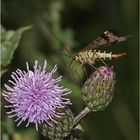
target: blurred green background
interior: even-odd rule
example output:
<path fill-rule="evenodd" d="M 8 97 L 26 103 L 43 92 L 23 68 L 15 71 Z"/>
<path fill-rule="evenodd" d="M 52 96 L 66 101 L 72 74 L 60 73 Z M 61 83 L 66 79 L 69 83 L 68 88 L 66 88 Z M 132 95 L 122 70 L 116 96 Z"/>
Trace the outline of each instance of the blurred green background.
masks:
<path fill-rule="evenodd" d="M 72 94 L 69 96 L 73 102 L 72 109 L 75 115 L 83 109 L 84 104 L 80 99 L 80 93 L 82 84 L 87 78 L 81 67 L 76 63 L 73 64 L 73 71 L 69 71 L 68 66 L 71 58 L 66 56 L 68 54 L 65 48 L 69 50 L 70 54 L 73 55 L 82 49 L 86 45 L 105 31 L 109 29 L 116 29 L 122 35 L 131 34 L 133 35 L 132 39 L 127 42 L 104 48 L 103 49 L 107 51 L 118 52 L 126 52 L 127 56 L 121 59 L 114 60 L 106 62 L 109 66 L 113 66 L 116 73 L 116 86 L 113 101 L 107 109 L 103 111 L 90 114 L 81 124 L 85 131 L 82 135 L 84 140 L 138 140 L 138 119 L 139 121 L 138 112 L 138 79 L 138 58 L 139 54 L 138 41 L 138 0 L 39 0 L 11 0 L 1 0 L 2 10 L 2 19 L 1 23 L 4 28 L 1 30 L 6 34 L 10 30 L 15 30 L 12 35 L 11 40 L 8 40 L 13 48 L 9 52 L 13 51 L 12 54 L 2 58 L 2 88 L 3 90 L 3 85 L 10 77 L 11 72 L 18 68 L 25 69 L 25 62 L 28 61 L 31 68 L 35 60 L 38 60 L 42 64 L 46 58 L 48 62 L 48 71 L 56 64 L 59 66 L 57 75 L 63 75 L 63 80 L 61 83 L 72 90 Z M 46 140 L 43 136 L 36 131 L 34 125 L 30 125 L 27 129 L 24 124 L 17 128 L 14 120 L 7 117 L 4 106 L 6 104 L 2 97 L 2 140 Z M 24 31 L 22 27 L 32 25 L 33 27 Z M 77 69 L 80 75 L 80 79 L 75 73 L 75 69 Z M 91 69 L 87 67 L 88 74 L 91 74 Z M 19 42 L 11 42 L 15 37 Z M 103 64 L 98 62 L 97 66 Z M 7 37 L 2 37 L 3 41 Z M 3 61 L 8 59 L 10 61 Z"/>

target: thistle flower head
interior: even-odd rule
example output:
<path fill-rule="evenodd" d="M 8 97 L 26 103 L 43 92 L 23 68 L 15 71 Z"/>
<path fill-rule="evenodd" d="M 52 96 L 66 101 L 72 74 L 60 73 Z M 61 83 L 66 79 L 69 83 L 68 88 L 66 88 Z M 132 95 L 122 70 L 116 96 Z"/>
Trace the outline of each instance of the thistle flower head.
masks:
<path fill-rule="evenodd" d="M 74 115 L 70 109 L 66 107 L 64 111 L 65 113 L 65 115 L 61 116 L 63 117 L 59 119 L 58 122 L 59 123 L 53 123 L 53 125 L 51 126 L 47 126 L 49 125 L 43 124 L 41 125 L 39 130 L 40 130 L 42 134 L 46 137 L 46 136 L 51 140 L 62 140 L 66 139 L 66 138 L 71 132 L 73 128 L 74 124 Z"/>
<path fill-rule="evenodd" d="M 10 108 L 10 112 L 6 112 L 11 115 L 8 117 L 12 117 L 17 116 L 17 119 L 14 121 L 19 121 L 17 125 L 17 126 L 21 124 L 21 122 L 26 121 L 27 121 L 27 126 L 31 123 L 35 123 L 36 128 L 38 131 L 38 126 L 43 123 L 45 123 L 49 125 L 51 125 L 50 121 L 51 122 L 57 123 L 56 118 L 60 118 L 65 114 L 62 112 L 58 112 L 57 110 L 65 108 L 67 105 L 71 104 L 70 100 L 66 98 L 62 97 L 65 95 L 70 93 L 70 89 L 64 88 L 58 84 L 61 80 L 61 76 L 55 79 L 53 76 L 57 69 L 56 65 L 50 72 L 46 72 L 46 70 L 47 62 L 45 61 L 42 70 L 40 66 L 38 66 L 38 62 L 36 60 L 35 62 L 34 69 L 32 72 L 29 68 L 28 62 L 26 65 L 27 65 L 27 71 L 23 71 L 19 69 L 17 69 L 14 73 L 13 71 L 11 75 L 12 79 L 8 81 L 12 84 L 12 87 L 9 86 L 5 84 L 6 89 L 3 93 L 4 98 L 10 103 L 6 107 Z"/>
<path fill-rule="evenodd" d="M 113 68 L 108 67 L 104 66 L 102 66 L 98 68 L 98 72 L 100 73 L 104 80 L 105 79 L 109 79 L 112 78 L 110 79 L 114 78 L 114 75 Z"/>
<path fill-rule="evenodd" d="M 88 108 L 94 111 L 99 111 L 104 109 L 108 106 L 111 101 L 113 97 L 113 93 L 115 84 L 115 74 L 112 68 L 104 66 L 100 66 L 96 71 L 92 73 L 85 83 L 82 89 L 82 99 L 83 99 L 85 103 Z"/>

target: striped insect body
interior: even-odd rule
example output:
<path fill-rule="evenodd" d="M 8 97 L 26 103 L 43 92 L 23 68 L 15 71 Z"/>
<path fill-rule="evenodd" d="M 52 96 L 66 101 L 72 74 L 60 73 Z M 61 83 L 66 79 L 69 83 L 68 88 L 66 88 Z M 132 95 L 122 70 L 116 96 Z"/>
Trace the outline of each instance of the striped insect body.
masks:
<path fill-rule="evenodd" d="M 122 57 L 126 54 L 124 53 L 116 54 L 112 54 L 112 52 L 107 53 L 106 51 L 102 52 L 99 50 L 100 51 L 94 50 L 85 50 L 87 51 L 80 52 L 74 57 L 72 61 L 78 61 L 82 64 L 81 65 L 87 64 L 91 65 L 96 63 L 95 62 L 101 59 L 104 60 L 108 59 L 111 60 L 113 58 L 117 58 Z"/>
<path fill-rule="evenodd" d="M 112 52 L 108 52 L 108 53 L 104 51 L 104 52 L 99 51 L 95 50 L 100 47 L 108 46 L 112 44 L 123 42 L 131 38 L 131 35 L 119 36 L 116 31 L 115 33 L 113 30 L 109 30 L 111 31 L 106 31 L 101 35 L 94 40 L 89 44 L 75 56 L 72 59 L 71 63 L 70 64 L 70 68 L 72 64 L 75 61 L 79 61 L 81 64 L 81 66 L 85 64 L 87 64 L 91 65 L 95 64 L 96 61 L 100 60 L 104 60 L 108 59 L 111 60 L 113 58 L 120 58 L 126 55 L 126 53 L 112 54 Z"/>
<path fill-rule="evenodd" d="M 95 54 L 95 60 L 98 59 L 96 60 L 102 59 L 107 60 L 105 59 L 110 59 L 111 61 L 112 57 L 112 52 L 106 53 L 106 51 L 102 52 L 100 52 L 100 49 L 97 53 L 96 50 L 94 50 Z"/>
<path fill-rule="evenodd" d="M 79 52 L 75 57 L 74 59 L 73 57 L 73 61 L 78 61 L 82 64 L 80 65 L 87 64 L 93 64 L 94 62 L 92 61 L 96 58 L 94 58 L 95 56 L 93 51 L 91 50 L 87 50 L 83 52 Z"/>

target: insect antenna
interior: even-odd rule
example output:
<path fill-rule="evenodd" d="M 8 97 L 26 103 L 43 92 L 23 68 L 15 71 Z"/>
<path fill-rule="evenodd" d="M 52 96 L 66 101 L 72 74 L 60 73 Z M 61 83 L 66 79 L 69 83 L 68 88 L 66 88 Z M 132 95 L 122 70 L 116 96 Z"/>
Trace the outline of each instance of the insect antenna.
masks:
<path fill-rule="evenodd" d="M 63 47 L 64 51 L 65 49 L 66 54 L 64 53 L 60 53 L 60 54 L 70 58 L 72 58 L 72 59 L 69 65 L 69 70 L 71 70 L 71 66 L 74 61 L 75 61 L 72 57 L 72 55 L 68 49 L 69 48 L 64 47 L 67 45 L 57 36 L 56 36 L 55 32 L 52 31 L 50 26 L 48 24 L 44 26 L 48 27 L 47 28 L 47 30 L 48 34 L 55 38 Z M 79 78 L 80 80 L 81 82 L 82 80 L 78 72 L 77 71 L 76 69 L 75 72 Z M 87 76 L 87 71 L 86 74 Z"/>
<path fill-rule="evenodd" d="M 60 54 L 70 58 L 70 56 L 64 53 L 60 53 Z"/>
<path fill-rule="evenodd" d="M 72 55 L 68 49 L 63 45 L 65 50 L 66 51 L 68 55 L 66 56 L 72 57 Z"/>
<path fill-rule="evenodd" d="M 72 56 L 69 50 L 65 47 L 65 43 L 57 36 L 56 37 L 56 33 L 52 31 L 50 26 L 47 24 L 44 25 L 42 21 L 41 23 L 39 18 L 37 21 L 40 26 L 46 31 L 48 35 L 53 37 L 53 39 L 54 37 L 56 41 L 57 40 L 64 48 L 67 53 L 67 55 L 65 54 L 61 54 L 69 57 L 73 57 Z"/>

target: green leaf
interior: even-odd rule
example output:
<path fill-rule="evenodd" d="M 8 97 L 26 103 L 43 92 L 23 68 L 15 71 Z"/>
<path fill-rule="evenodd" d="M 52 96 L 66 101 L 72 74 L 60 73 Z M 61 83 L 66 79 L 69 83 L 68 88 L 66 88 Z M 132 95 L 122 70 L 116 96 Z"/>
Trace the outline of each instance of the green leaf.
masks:
<path fill-rule="evenodd" d="M 33 26 L 28 26 L 17 29 L 16 31 L 10 30 L 6 31 L 1 25 L 1 34 L 2 32 L 1 36 L 2 34 L 1 41 L 1 59 L 0 64 L 4 67 L 8 65 L 8 63 L 9 65 L 13 57 L 13 55 L 15 51 L 18 46 L 23 33 L 23 32 L 28 30 Z"/>
<path fill-rule="evenodd" d="M 85 132 L 84 131 L 83 127 L 79 124 L 73 129 L 77 130 L 80 130 L 81 132 Z"/>
<path fill-rule="evenodd" d="M 4 133 L 3 133 L 1 137 L 2 139 L 3 140 L 9 140 L 9 138 L 8 134 Z"/>
<path fill-rule="evenodd" d="M 25 129 L 26 128 L 20 129 L 18 129 L 17 132 L 22 138 L 25 137 L 26 137 L 30 140 L 38 140 L 38 134 L 35 128 L 34 129 L 34 125 L 33 127 L 29 127 Z"/>
<path fill-rule="evenodd" d="M 0 72 L 0 79 L 1 77 L 4 73 L 8 71 L 8 69 L 2 69 Z"/>
<path fill-rule="evenodd" d="M 81 90 L 79 86 L 69 82 L 68 80 L 63 77 L 63 81 L 62 79 L 61 84 L 65 87 L 66 87 L 72 91 L 73 92 L 69 95 L 73 98 L 79 98 L 81 93 Z"/>
<path fill-rule="evenodd" d="M 15 132 L 14 123 L 13 119 L 11 119 L 7 117 L 6 116 L 5 123 L 5 128 L 9 135 L 10 134 L 11 134 Z"/>

